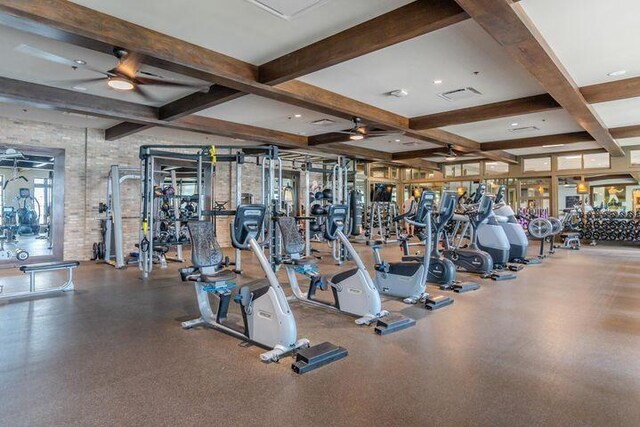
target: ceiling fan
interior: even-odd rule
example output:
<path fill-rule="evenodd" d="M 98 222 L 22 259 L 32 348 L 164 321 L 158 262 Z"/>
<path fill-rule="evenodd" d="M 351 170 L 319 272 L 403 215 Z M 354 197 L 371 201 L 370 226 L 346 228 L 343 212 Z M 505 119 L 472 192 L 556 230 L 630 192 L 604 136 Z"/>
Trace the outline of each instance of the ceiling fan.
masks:
<path fill-rule="evenodd" d="M 375 137 L 391 135 L 395 135 L 402 134 L 402 132 L 395 131 L 391 131 L 369 130 L 367 126 L 362 124 L 361 118 L 357 117 L 352 117 L 353 126 L 351 129 L 344 131 L 338 131 L 335 133 L 348 134 L 350 139 L 355 141 L 364 139 L 370 137 Z"/>
<path fill-rule="evenodd" d="M 209 87 L 199 84 L 181 82 L 142 70 L 142 56 L 118 47 L 113 47 L 113 54 L 119 61 L 115 67 L 106 71 L 102 71 L 87 65 L 85 61 L 77 59 L 73 60 L 56 55 L 22 43 L 15 50 L 25 54 L 56 63 L 69 66 L 75 70 L 80 68 L 101 74 L 100 77 L 70 80 L 66 80 L 58 82 L 74 86 L 103 81 L 112 89 L 123 91 L 133 91 L 148 100 L 155 101 L 153 97 L 142 87 L 147 86 L 158 86 L 191 88 L 202 91 L 207 91 Z"/>

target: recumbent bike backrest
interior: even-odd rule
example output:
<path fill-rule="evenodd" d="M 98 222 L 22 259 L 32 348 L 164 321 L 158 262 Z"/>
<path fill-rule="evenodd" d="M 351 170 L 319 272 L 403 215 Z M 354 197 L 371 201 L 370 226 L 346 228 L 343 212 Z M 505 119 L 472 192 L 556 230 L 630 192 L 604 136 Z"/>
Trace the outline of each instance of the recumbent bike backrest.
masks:
<path fill-rule="evenodd" d="M 190 234 L 191 246 L 191 257 L 193 266 L 198 268 L 209 267 L 218 267 L 222 262 L 223 258 L 223 254 L 215 237 L 213 223 L 206 221 L 188 222 L 188 229 Z"/>
<path fill-rule="evenodd" d="M 235 218 L 231 228 L 231 237 L 233 248 L 244 250 L 249 248 L 249 242 L 252 238 L 257 240 L 262 230 L 266 209 L 265 205 L 257 204 L 250 204 L 246 205 L 239 205 L 236 210 Z"/>
<path fill-rule="evenodd" d="M 305 242 L 299 232 L 296 220 L 295 218 L 286 216 L 277 217 L 277 222 L 281 232 L 283 247 L 286 254 L 291 255 L 300 254 L 304 252 L 305 246 Z"/>
<path fill-rule="evenodd" d="M 324 231 L 324 237 L 326 240 L 333 241 L 337 239 L 338 237 L 337 233 L 344 230 L 345 222 L 347 217 L 347 213 L 348 209 L 346 205 L 333 205 L 328 208 L 327 217 L 326 223 Z"/>

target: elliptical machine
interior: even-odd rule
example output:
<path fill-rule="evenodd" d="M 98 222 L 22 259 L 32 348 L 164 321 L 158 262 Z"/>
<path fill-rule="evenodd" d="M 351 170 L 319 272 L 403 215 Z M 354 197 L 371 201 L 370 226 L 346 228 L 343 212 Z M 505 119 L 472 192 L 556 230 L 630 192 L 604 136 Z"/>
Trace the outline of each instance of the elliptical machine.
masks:
<path fill-rule="evenodd" d="M 426 309 L 433 310 L 447 306 L 455 302 L 449 296 L 430 296 L 426 291 L 427 280 L 431 258 L 430 248 L 432 244 L 431 214 L 435 197 L 435 193 L 431 191 L 424 191 L 421 196 L 414 219 L 405 216 L 405 220 L 417 227 L 423 228 L 423 232 L 425 243 L 425 250 L 421 262 L 411 262 L 385 263 L 380 256 L 380 243 L 373 246 L 375 261 L 376 276 L 374 282 L 380 293 L 402 298 L 405 303 L 414 304 L 419 301 L 424 302 Z"/>
<path fill-rule="evenodd" d="M 223 256 L 213 232 L 213 223 L 204 221 L 192 222 L 188 226 L 191 237 L 193 267 L 180 269 L 182 280 L 194 282 L 201 317 L 181 323 L 185 330 L 200 325 L 206 325 L 241 339 L 249 341 L 270 350 L 260 355 L 262 362 L 278 361 L 282 356 L 298 351 L 298 361 L 291 367 L 299 374 L 347 356 L 347 352 L 344 348 L 325 343 L 312 347 L 307 339 L 297 339 L 296 323 L 284 293 L 257 239 L 262 230 L 266 209 L 265 205 L 238 205 L 234 222 L 231 226 L 231 238 L 234 248 L 242 250 L 251 250 L 261 266 L 266 278 L 242 286 L 235 296 L 232 291 L 236 284 L 231 282 L 237 275 L 231 270 L 218 270 L 222 266 Z M 244 327 L 240 330 L 225 324 L 231 300 L 241 305 L 241 309 Z M 215 312 L 210 305 L 209 294 L 213 294 L 218 300 L 218 307 Z"/>
<path fill-rule="evenodd" d="M 375 332 L 380 335 L 391 333 L 415 325 L 415 320 L 398 315 L 390 316 L 388 311 L 382 309 L 380 296 L 361 258 L 344 233 L 348 210 L 346 205 L 333 205 L 328 207 L 325 224 L 324 235 L 325 240 L 332 242 L 338 240 L 346 251 L 349 257 L 356 264 L 356 268 L 345 271 L 328 278 L 319 274 L 315 259 L 304 258 L 305 243 L 300 235 L 294 218 L 283 216 L 276 219 L 281 231 L 283 248 L 288 257 L 281 261 L 284 265 L 294 297 L 304 303 L 340 311 L 350 315 L 357 316 L 355 323 L 361 325 L 369 325 L 374 321 L 378 321 Z M 330 286 L 334 302 L 329 303 L 316 299 L 316 290 L 328 290 Z M 305 275 L 311 279 L 306 295 L 301 291 L 297 278 L 297 273 Z"/>
<path fill-rule="evenodd" d="M 495 203 L 494 198 L 489 216 L 479 223 L 476 231 L 477 235 L 477 244 L 480 249 L 490 254 L 493 260 L 494 269 L 503 270 L 509 268 L 508 261 L 509 263 L 510 244 L 508 238 L 500 224 L 499 224 L 493 209 Z M 479 184 L 471 203 L 474 204 L 479 202 L 486 192 L 486 183 Z M 514 274 L 506 272 L 499 272 L 503 280 L 516 278 Z"/>
<path fill-rule="evenodd" d="M 509 258 L 509 262 L 531 265 L 540 263 L 538 259 L 528 259 L 527 254 L 529 243 L 526 233 L 518 221 L 514 212 L 510 206 L 505 201 L 506 185 L 500 185 L 496 194 L 494 204 L 494 212 L 497 217 L 504 217 L 507 221 L 498 221 L 500 225 L 503 229 L 508 239 L 510 245 Z"/>

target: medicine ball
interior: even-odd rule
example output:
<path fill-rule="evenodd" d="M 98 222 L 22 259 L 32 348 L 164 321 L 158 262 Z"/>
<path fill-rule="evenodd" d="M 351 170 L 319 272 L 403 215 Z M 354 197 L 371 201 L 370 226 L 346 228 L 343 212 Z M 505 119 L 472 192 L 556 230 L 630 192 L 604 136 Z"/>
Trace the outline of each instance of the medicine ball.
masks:
<path fill-rule="evenodd" d="M 320 205 L 318 204 L 314 204 L 311 208 L 311 214 L 315 216 L 319 216 L 327 214 L 326 213 L 325 209 Z"/>
<path fill-rule="evenodd" d="M 324 199 L 329 201 L 330 203 L 333 199 L 333 195 L 332 190 L 327 188 L 328 189 L 324 189 L 322 193 Z"/>
<path fill-rule="evenodd" d="M 319 201 L 323 199 L 323 192 L 319 192 L 321 191 L 315 193 L 315 200 L 318 200 Z"/>

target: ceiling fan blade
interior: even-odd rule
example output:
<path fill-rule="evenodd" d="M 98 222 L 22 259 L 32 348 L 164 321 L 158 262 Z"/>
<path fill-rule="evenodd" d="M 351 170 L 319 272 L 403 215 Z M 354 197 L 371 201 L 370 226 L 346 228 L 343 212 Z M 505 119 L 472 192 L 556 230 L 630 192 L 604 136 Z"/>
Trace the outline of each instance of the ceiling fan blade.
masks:
<path fill-rule="evenodd" d="M 123 75 L 131 79 L 135 79 L 141 66 L 142 61 L 142 57 L 138 54 L 132 52 L 128 52 L 121 60 L 119 64 L 115 67 L 113 71 L 117 74 Z"/>
<path fill-rule="evenodd" d="M 70 80 L 49 81 L 45 82 L 48 84 L 61 85 L 67 85 L 74 86 L 102 81 L 106 81 L 108 77 L 99 77 L 95 78 L 80 79 Z"/>
<path fill-rule="evenodd" d="M 44 51 L 39 49 L 25 44 L 22 44 L 13 49 L 21 53 L 42 59 L 51 62 L 57 63 L 62 65 L 73 66 L 77 67 L 79 64 L 75 63 L 73 60 L 62 57 L 49 52 Z"/>
<path fill-rule="evenodd" d="M 134 91 L 145 99 L 152 102 L 158 102 L 158 99 L 157 99 L 149 94 L 148 91 L 144 90 L 141 86 L 136 84 L 135 86 L 134 84 Z"/>
<path fill-rule="evenodd" d="M 22 44 L 17 47 L 14 50 L 27 55 L 39 58 L 44 60 L 62 65 L 80 69 L 84 69 L 98 73 L 106 76 L 108 74 L 103 71 L 98 70 L 84 64 L 78 64 L 73 60 L 48 52 L 42 50 L 25 44 Z"/>
<path fill-rule="evenodd" d="M 199 89 L 205 90 L 203 89 L 209 90 L 208 86 L 200 84 L 196 84 L 183 82 L 171 81 L 147 77 L 136 77 L 136 80 L 140 83 L 146 85 L 152 85 L 172 87 L 181 87 Z"/>
<path fill-rule="evenodd" d="M 357 133 L 358 132 L 348 131 L 335 131 L 331 133 L 347 134 L 348 135 L 353 135 Z"/>
<path fill-rule="evenodd" d="M 138 74 L 141 74 L 150 77 L 168 80 L 172 80 L 172 79 L 164 77 L 160 75 L 152 73 L 147 71 L 139 70 Z"/>

